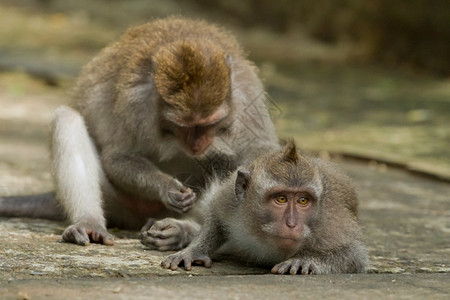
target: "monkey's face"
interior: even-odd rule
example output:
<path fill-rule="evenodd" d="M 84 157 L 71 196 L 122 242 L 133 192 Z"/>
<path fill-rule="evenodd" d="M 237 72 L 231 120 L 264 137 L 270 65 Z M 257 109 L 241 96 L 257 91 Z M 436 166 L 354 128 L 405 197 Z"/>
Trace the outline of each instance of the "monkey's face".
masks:
<path fill-rule="evenodd" d="M 211 145 L 214 139 L 215 133 L 215 129 L 214 125 L 199 126 L 180 127 L 176 127 L 174 131 L 175 136 L 177 137 L 180 143 L 186 150 L 190 155 L 197 156 L 203 154 L 207 148 Z"/>
<path fill-rule="evenodd" d="M 283 251 L 288 252 L 296 251 L 310 235 L 311 231 L 308 225 L 308 221 L 313 214 L 316 201 L 311 192 L 307 189 L 276 187 L 269 190 L 265 196 L 261 207 L 263 213 L 259 221 L 261 223 L 260 230 L 260 234 L 264 235 L 266 239 L 270 240 L 278 248 Z"/>
<path fill-rule="evenodd" d="M 227 109 L 222 107 L 205 117 L 195 112 L 183 115 L 174 110 L 167 110 L 164 114 L 164 120 L 161 124 L 162 135 L 173 135 L 188 155 L 197 156 L 203 155 L 213 142 L 215 137 L 222 132 L 225 125 L 225 119 L 228 113 Z"/>
<path fill-rule="evenodd" d="M 189 155 L 198 156 L 203 154 L 213 142 L 214 138 L 219 130 L 221 120 L 230 115 L 231 83 L 231 71 L 227 61 L 227 55 L 220 47 L 206 40 L 201 42 L 195 41 L 179 41 L 168 44 L 158 50 L 154 55 L 153 60 L 155 68 L 154 79 L 155 86 L 162 100 L 163 112 L 163 121 L 162 130 L 177 137 L 179 142 Z"/>

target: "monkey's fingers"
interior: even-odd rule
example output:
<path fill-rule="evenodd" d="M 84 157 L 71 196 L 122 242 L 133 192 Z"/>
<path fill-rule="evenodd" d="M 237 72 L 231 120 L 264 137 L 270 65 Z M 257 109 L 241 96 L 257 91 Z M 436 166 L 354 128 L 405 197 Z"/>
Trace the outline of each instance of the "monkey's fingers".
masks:
<path fill-rule="evenodd" d="M 101 229 L 100 231 L 90 229 L 86 229 L 86 233 L 87 233 L 89 237 L 91 242 L 107 245 L 113 245 L 114 243 L 112 236 L 108 233 L 105 231 L 104 233 Z"/>
<path fill-rule="evenodd" d="M 171 255 L 167 258 L 161 263 L 161 266 L 166 269 L 177 270 L 179 265 L 183 262 L 185 270 L 188 271 L 192 270 L 191 269 L 192 263 L 192 258 L 190 254 L 189 253 L 185 253 L 182 251 Z"/>
<path fill-rule="evenodd" d="M 286 264 L 286 262 L 283 262 L 276 265 L 271 269 L 271 273 L 276 274 L 284 274 L 288 269 L 290 265 Z"/>
<path fill-rule="evenodd" d="M 169 257 L 168 257 L 162 261 L 160 265 L 162 265 L 160 266 L 166 269 L 169 269 L 170 267 L 170 266 L 172 259 L 170 255 Z"/>
<path fill-rule="evenodd" d="M 142 234 L 144 232 L 148 231 L 153 225 L 154 223 L 155 225 L 156 220 L 152 218 L 149 218 L 144 226 L 141 228 L 140 233 Z"/>
<path fill-rule="evenodd" d="M 107 246 L 111 246 L 114 245 L 114 240 L 113 236 L 107 233 L 98 233 L 98 236 L 96 240 L 93 240 L 97 243 L 100 243 Z"/>
<path fill-rule="evenodd" d="M 182 248 L 182 244 L 179 239 L 178 237 L 173 237 L 165 239 L 155 238 L 148 236 L 147 236 L 141 240 L 141 243 L 153 250 L 166 251 L 174 250 L 178 250 Z"/>
<path fill-rule="evenodd" d="M 192 268 L 192 259 L 189 257 L 185 257 L 184 259 L 183 257 L 184 267 L 186 271 L 190 271 Z"/>
<path fill-rule="evenodd" d="M 192 189 L 188 187 L 184 187 L 184 186 L 179 190 L 183 193 L 193 193 Z"/>
<path fill-rule="evenodd" d="M 290 271 L 289 273 L 292 274 L 296 274 L 302 262 L 300 259 L 290 259 L 288 260 L 280 263 L 276 265 L 272 268 L 271 273 L 276 274 L 284 274 Z"/>
<path fill-rule="evenodd" d="M 173 270 L 177 270 L 179 265 L 180 265 L 181 261 L 185 260 L 184 259 L 182 256 L 178 256 L 174 258 L 170 264 L 170 269 Z M 190 264 L 189 259 L 186 263 L 186 261 L 184 262 L 186 267 L 185 268 L 186 270 L 190 270 Z"/>
<path fill-rule="evenodd" d="M 293 275 L 297 274 L 300 269 L 302 275 L 315 274 L 319 274 L 317 266 L 309 260 L 307 259 L 299 259 L 293 258 L 295 259 L 290 259 L 274 266 L 271 271 L 274 274 L 284 274 L 288 272 L 289 272 L 289 274 Z"/>
<path fill-rule="evenodd" d="M 148 231 L 147 234 L 149 236 L 155 238 L 165 239 L 181 235 L 180 229 L 173 227 L 166 227 L 168 228 L 163 228 L 161 229 L 157 228 L 153 228 Z"/>
<path fill-rule="evenodd" d="M 298 274 L 297 273 L 301 265 L 301 260 L 297 259 L 293 261 L 290 267 L 289 273 L 292 275 Z M 302 269 L 303 271 L 303 268 Z"/>
<path fill-rule="evenodd" d="M 194 196 L 186 199 L 181 202 L 180 205 L 182 207 L 182 211 L 185 212 L 189 211 L 193 206 L 195 202 L 195 193 Z"/>
<path fill-rule="evenodd" d="M 86 232 L 90 238 L 91 241 L 95 243 L 98 243 L 110 246 L 115 244 L 114 243 L 113 236 L 103 229 L 97 230 L 90 229 L 86 229 Z"/>
<path fill-rule="evenodd" d="M 168 203 L 171 209 L 179 213 L 183 213 L 186 212 L 191 209 L 195 199 L 195 193 L 189 193 L 187 194 L 176 192 L 171 191 L 167 193 L 169 197 L 169 202 Z"/>
<path fill-rule="evenodd" d="M 88 234 L 84 228 L 71 225 L 65 230 L 62 236 L 63 240 L 67 242 L 73 243 L 84 246 L 89 245 L 90 241 Z"/>
<path fill-rule="evenodd" d="M 205 255 L 201 255 L 194 259 L 194 264 L 202 265 L 207 268 L 211 268 L 212 262 L 211 258 L 209 256 Z"/>
<path fill-rule="evenodd" d="M 310 275 L 319 274 L 318 268 L 317 267 L 314 263 L 310 262 L 307 262 L 302 265 L 302 269 L 301 274 L 304 275 Z"/>

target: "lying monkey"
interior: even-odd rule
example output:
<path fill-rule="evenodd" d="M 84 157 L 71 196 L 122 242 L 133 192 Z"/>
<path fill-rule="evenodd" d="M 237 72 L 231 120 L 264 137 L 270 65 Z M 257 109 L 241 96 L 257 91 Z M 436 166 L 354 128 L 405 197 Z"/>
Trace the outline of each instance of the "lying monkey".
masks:
<path fill-rule="evenodd" d="M 235 172 L 221 184 L 214 184 L 205 196 L 212 198 L 205 223 L 199 234 L 188 247 L 166 258 L 161 264 L 163 268 L 176 270 L 181 263 L 186 270 L 190 270 L 193 263 L 211 267 L 211 260 L 210 256 L 218 252 L 231 254 L 245 261 L 264 266 L 273 266 L 272 273 L 279 274 L 297 274 L 364 273 L 367 262 L 367 252 L 361 240 L 361 234 L 357 215 L 358 203 L 355 191 L 350 181 L 346 176 L 339 173 L 327 163 L 315 158 L 309 158 L 298 154 L 294 143 L 290 141 L 283 151 L 261 155 L 249 166 L 248 171 L 240 170 Z"/>

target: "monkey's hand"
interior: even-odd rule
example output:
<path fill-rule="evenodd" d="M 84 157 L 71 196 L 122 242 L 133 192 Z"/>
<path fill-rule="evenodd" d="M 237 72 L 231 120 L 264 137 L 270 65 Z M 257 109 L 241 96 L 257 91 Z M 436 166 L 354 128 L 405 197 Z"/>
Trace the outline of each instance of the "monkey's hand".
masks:
<path fill-rule="evenodd" d="M 187 248 L 186 249 L 169 256 L 161 264 L 161 266 L 166 269 L 177 270 L 179 265 L 183 263 L 186 271 L 190 271 L 192 264 L 201 265 L 207 268 L 211 268 L 212 260 L 208 255 L 204 254 L 195 254 Z"/>
<path fill-rule="evenodd" d="M 113 245 L 114 243 L 113 236 L 107 232 L 106 228 L 100 225 L 93 225 L 88 222 L 84 223 L 78 223 L 70 226 L 66 228 L 62 236 L 63 240 L 67 242 L 73 243 L 84 246 L 88 245 L 90 242 L 103 244 L 106 245 Z"/>
<path fill-rule="evenodd" d="M 191 189 L 184 186 L 177 180 L 172 180 L 172 182 L 168 185 L 164 196 L 163 194 L 161 198 L 164 205 L 169 209 L 181 214 L 187 212 L 192 208 L 194 203 L 196 199 L 196 195 Z"/>
<path fill-rule="evenodd" d="M 276 265 L 272 268 L 271 273 L 276 274 L 283 274 L 288 273 L 295 276 L 299 271 L 301 275 L 315 274 L 321 274 L 325 272 L 321 272 L 316 263 L 314 263 L 312 259 L 306 258 L 292 258 Z"/>
<path fill-rule="evenodd" d="M 149 219 L 147 223 L 141 230 L 141 243 L 153 250 L 165 251 L 182 249 L 186 247 L 198 233 L 200 229 L 200 225 L 193 221 L 187 220 L 179 220 L 171 218 L 165 218 L 165 219 L 157 221 L 153 219 Z"/>

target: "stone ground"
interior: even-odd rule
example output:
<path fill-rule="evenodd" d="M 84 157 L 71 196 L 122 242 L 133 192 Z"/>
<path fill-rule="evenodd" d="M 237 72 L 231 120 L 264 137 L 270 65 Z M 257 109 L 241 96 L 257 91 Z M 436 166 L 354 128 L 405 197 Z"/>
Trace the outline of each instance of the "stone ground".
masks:
<path fill-rule="evenodd" d="M 273 103 L 274 118 L 280 137 L 294 136 L 301 148 L 315 151 L 325 158 L 332 156 L 342 169 L 353 178 L 359 188 L 360 202 L 360 219 L 370 257 L 369 272 L 363 275 L 301 276 L 277 276 L 268 274 L 269 270 L 254 268 L 226 260 L 214 263 L 211 269 L 196 267 L 190 272 L 162 270 L 158 264 L 168 254 L 147 250 L 140 244 L 136 232 L 112 230 L 117 239 L 113 247 L 94 245 L 83 247 L 62 243 L 60 237 L 65 224 L 42 220 L 0 218 L 0 299 L 53 299 L 70 298 L 140 299 L 145 298 L 172 299 L 187 298 L 228 299 L 281 297 L 285 298 L 448 299 L 450 293 L 450 80 L 369 66 L 360 67 L 344 63 L 344 48 L 323 46 L 295 35 L 279 36 L 262 31 L 235 29 L 236 33 L 260 68 Z M 54 0 L 48 5 L 59 5 L 63 13 L 56 13 L 51 8 L 38 12 L 19 5 L 27 1 L 4 1 L 12 5 L 0 6 L 0 18 L 8 25 L 0 28 L 0 77 L 0 196 L 46 192 L 53 189 L 47 152 L 48 126 L 54 109 L 67 100 L 66 92 L 81 64 L 131 23 L 141 23 L 146 16 L 143 9 L 148 1 L 134 1 L 131 14 L 124 19 L 117 8 L 112 15 L 97 16 L 98 4 L 92 3 L 92 11 L 84 12 L 78 8 L 91 2 L 83 0 L 64 11 L 64 1 Z M 177 12 L 175 1 L 152 2 L 156 8 L 155 17 Z"/>

